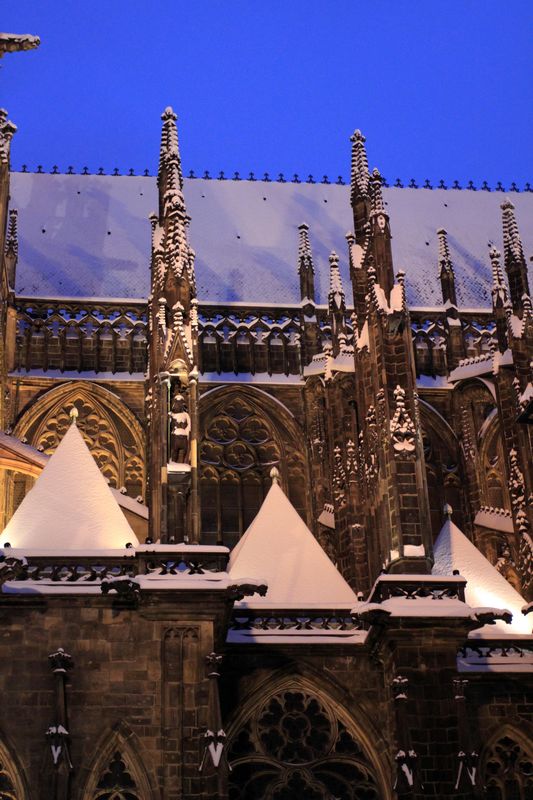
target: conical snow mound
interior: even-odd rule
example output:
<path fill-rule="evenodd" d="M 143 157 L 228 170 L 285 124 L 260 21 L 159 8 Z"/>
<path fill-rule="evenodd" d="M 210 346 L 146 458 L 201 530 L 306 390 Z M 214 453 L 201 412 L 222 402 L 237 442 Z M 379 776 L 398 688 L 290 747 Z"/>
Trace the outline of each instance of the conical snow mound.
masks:
<path fill-rule="evenodd" d="M 129 542 L 137 546 L 138 541 L 122 512 L 75 424 L 71 424 L 69 429 L 32 488 L 22 502 L 0 537 L 0 547 L 7 542 L 14 548 L 53 550 L 57 551 L 123 548 Z"/>
<path fill-rule="evenodd" d="M 489 626 L 495 633 L 499 630 L 508 634 L 531 634 L 531 623 L 521 612 L 521 608 L 525 605 L 525 601 L 521 596 L 497 570 L 467 538 L 464 534 L 451 520 L 446 520 L 435 542 L 434 551 L 435 562 L 432 572 L 438 575 L 452 575 L 453 570 L 458 570 L 467 581 L 465 592 L 466 602 L 472 607 L 486 607 L 500 609 L 508 609 L 513 615 L 512 623 L 508 625 L 499 621 L 493 626 Z"/>
<path fill-rule="evenodd" d="M 267 583 L 268 591 L 264 598 L 254 598 L 245 605 L 273 608 L 353 607 L 357 601 L 355 594 L 325 553 L 279 486 L 274 482 L 257 515 L 231 554 L 229 568 L 231 578 L 257 578 Z"/>

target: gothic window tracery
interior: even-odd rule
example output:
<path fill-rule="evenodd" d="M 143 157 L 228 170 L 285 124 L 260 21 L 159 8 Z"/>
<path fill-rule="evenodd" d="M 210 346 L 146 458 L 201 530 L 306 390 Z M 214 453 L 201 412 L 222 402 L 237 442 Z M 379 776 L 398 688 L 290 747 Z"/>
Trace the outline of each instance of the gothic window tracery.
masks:
<path fill-rule="evenodd" d="M 533 753 L 527 752 L 517 739 L 510 735 L 504 735 L 493 744 L 486 755 L 484 762 L 484 783 L 487 800 L 528 800 L 533 794 Z"/>
<path fill-rule="evenodd" d="M 203 541 L 207 543 L 221 541 L 230 546 L 234 545 L 252 521 L 271 485 L 270 471 L 273 466 L 280 467 L 291 501 L 302 514 L 305 509 L 305 470 L 303 456 L 296 442 L 284 442 L 273 420 L 251 400 L 234 393 L 204 416 L 200 449 L 200 480 L 202 499 L 202 523 Z"/>
<path fill-rule="evenodd" d="M 231 765 L 229 799 L 234 800 L 249 800 L 260 797 L 266 800 L 328 800 L 333 797 L 343 800 L 377 800 L 381 795 L 373 770 L 360 744 L 334 711 L 323 699 L 297 689 L 290 689 L 279 692 L 261 704 L 236 733 L 230 745 L 229 758 Z"/>
<path fill-rule="evenodd" d="M 74 388 L 70 391 L 66 390 L 52 390 L 49 398 L 46 394 L 19 422 L 15 430 L 16 435 L 23 437 L 36 448 L 49 455 L 54 452 L 71 423 L 70 410 L 75 406 L 78 411 L 77 424 L 97 464 L 111 486 L 118 489 L 124 487 L 131 497 L 144 496 L 144 449 L 142 429 L 133 416 L 112 394 L 107 392 L 105 397 L 99 397 L 97 392 Z"/>
<path fill-rule="evenodd" d="M 26 795 L 21 778 L 14 763 L 12 756 L 2 742 L 0 742 L 0 800 L 25 800 Z"/>
<path fill-rule="evenodd" d="M 126 759 L 119 751 L 115 751 L 112 756 L 107 766 L 99 778 L 96 788 L 92 796 L 91 800 L 141 800 L 141 796 L 138 789 L 136 781 L 132 775 Z"/>

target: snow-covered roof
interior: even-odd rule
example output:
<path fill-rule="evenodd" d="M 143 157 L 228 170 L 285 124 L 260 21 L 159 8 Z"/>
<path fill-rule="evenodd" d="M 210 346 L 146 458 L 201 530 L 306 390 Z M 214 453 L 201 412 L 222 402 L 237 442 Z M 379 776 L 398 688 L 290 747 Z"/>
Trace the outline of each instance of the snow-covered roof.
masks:
<path fill-rule="evenodd" d="M 244 601 L 240 604 L 248 607 L 285 608 L 350 608 L 358 602 L 355 594 L 328 557 L 278 484 L 274 482 L 255 518 L 230 555 L 229 572 L 232 579 L 239 579 L 250 576 L 258 577 L 269 586 L 265 597 L 255 597 L 250 601 Z"/>
<path fill-rule="evenodd" d="M 484 627 L 481 631 L 492 632 L 496 637 L 499 633 L 512 634 L 531 634 L 531 621 L 520 612 L 526 602 L 509 583 L 468 539 L 464 534 L 451 520 L 447 519 L 438 536 L 434 546 L 434 560 L 433 575 L 451 575 L 455 569 L 467 580 L 465 595 L 466 603 L 472 607 L 485 607 L 509 610 L 513 616 L 511 625 L 499 620 L 493 625 Z"/>
<path fill-rule="evenodd" d="M 27 494 L 0 536 L 0 547 L 8 543 L 18 550 L 44 549 L 58 551 L 124 548 L 127 543 L 138 544 L 138 540 L 126 519 L 91 454 L 77 427 L 73 422 L 33 487 Z"/>
<path fill-rule="evenodd" d="M 196 252 L 196 274 L 199 300 L 219 302 L 235 301 L 284 303 L 299 302 L 298 257 L 298 225 L 308 223 L 315 268 L 316 301 L 326 302 L 329 282 L 328 254 L 333 250 L 340 254 L 341 276 L 348 286 L 346 231 L 353 229 L 348 186 L 319 184 L 221 180 L 185 179 L 184 193 L 191 222 L 189 239 Z M 11 179 L 11 206 L 19 210 L 19 254 L 16 293 L 33 296 L 81 296 L 147 298 L 149 290 L 150 228 L 147 215 L 157 207 L 156 180 L 151 177 L 13 173 Z M 395 268 L 406 270 L 407 301 L 413 306 L 434 306 L 442 303 L 438 272 L 438 240 L 436 229 L 445 227 L 455 271 L 459 304 L 470 307 L 490 306 L 491 270 L 487 244 L 492 241 L 501 249 L 501 192 L 385 188 L 383 192 L 386 212 L 390 214 Z M 525 252 L 533 252 L 533 192 L 512 193 Z"/>

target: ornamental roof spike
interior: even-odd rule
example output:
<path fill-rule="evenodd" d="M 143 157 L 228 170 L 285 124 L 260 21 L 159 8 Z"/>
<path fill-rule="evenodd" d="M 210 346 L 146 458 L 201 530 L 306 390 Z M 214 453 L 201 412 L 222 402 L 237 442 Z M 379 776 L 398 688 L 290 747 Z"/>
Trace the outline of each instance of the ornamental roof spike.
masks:
<path fill-rule="evenodd" d="M 352 201 L 356 194 L 368 195 L 369 185 L 369 173 L 368 162 L 365 145 L 366 139 L 358 128 L 350 138 L 352 143 L 351 164 L 351 193 Z"/>
<path fill-rule="evenodd" d="M 385 214 L 385 209 L 382 192 L 383 179 L 377 167 L 375 167 L 372 172 L 370 179 L 370 189 L 372 208 L 372 213 L 377 214 Z"/>
<path fill-rule="evenodd" d="M 177 117 L 171 106 L 167 106 L 161 116 L 163 124 L 162 126 L 159 167 L 158 183 L 160 183 L 164 174 L 166 179 L 164 189 L 183 189 L 183 178 L 181 164 L 181 159 L 179 149 L 177 125 L 176 126 Z M 178 185 L 175 184 L 177 179 Z"/>
<path fill-rule="evenodd" d="M 524 255 L 522 243 L 514 211 L 516 206 L 507 197 L 500 207 L 502 211 L 504 250 L 505 262 L 510 257 L 514 260 L 524 262 Z"/>
<path fill-rule="evenodd" d="M 447 237 L 447 232 L 444 228 L 440 228 L 436 231 L 439 241 L 439 277 L 442 277 L 443 272 L 454 272 Z"/>
<path fill-rule="evenodd" d="M 493 303 L 493 307 L 500 305 L 505 306 L 508 301 L 507 290 L 500 261 L 501 257 L 501 253 L 495 247 L 491 247 L 489 254 L 492 270 L 492 287 L 491 291 Z"/>
<path fill-rule="evenodd" d="M 330 287 L 328 297 L 329 306 L 331 310 L 340 310 L 344 308 L 345 304 L 345 296 L 339 268 L 339 258 L 336 252 L 332 251 L 329 256 L 330 272 Z"/>

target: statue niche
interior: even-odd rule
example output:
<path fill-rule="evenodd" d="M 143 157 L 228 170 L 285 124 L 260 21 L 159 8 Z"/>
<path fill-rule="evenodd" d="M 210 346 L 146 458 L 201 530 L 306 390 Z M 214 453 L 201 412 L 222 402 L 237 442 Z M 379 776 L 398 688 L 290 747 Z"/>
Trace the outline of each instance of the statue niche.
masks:
<path fill-rule="evenodd" d="M 189 449 L 191 426 L 191 420 L 188 408 L 188 404 L 184 395 L 179 388 L 172 400 L 171 408 L 169 412 L 170 432 L 170 461 L 175 463 L 184 464 L 189 463 Z"/>

